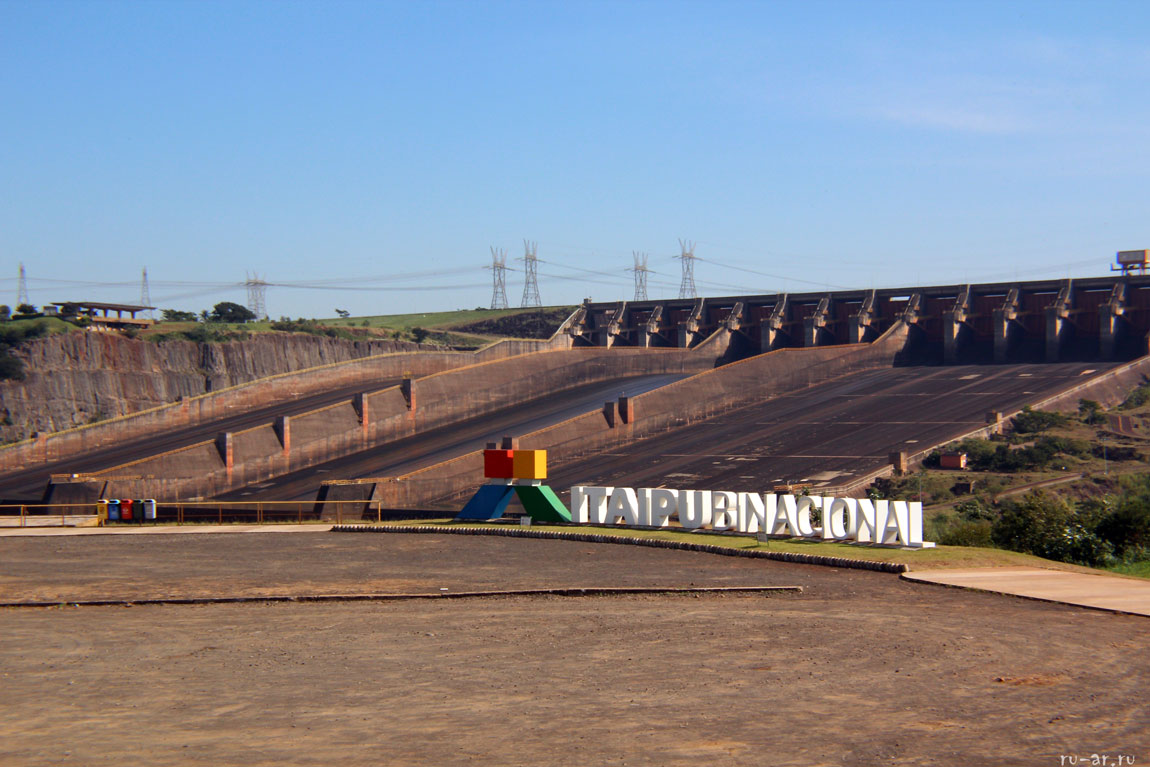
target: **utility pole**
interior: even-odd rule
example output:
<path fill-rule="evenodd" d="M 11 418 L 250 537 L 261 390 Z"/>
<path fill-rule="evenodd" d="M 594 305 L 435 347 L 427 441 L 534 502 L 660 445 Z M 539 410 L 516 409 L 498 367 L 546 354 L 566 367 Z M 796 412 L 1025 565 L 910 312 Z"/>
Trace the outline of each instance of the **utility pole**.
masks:
<path fill-rule="evenodd" d="M 493 294 L 490 308 L 494 310 L 508 308 L 506 293 L 506 250 L 498 250 L 491 246 L 492 263 L 491 267 L 493 276 Z"/>
<path fill-rule="evenodd" d="M 633 251 L 634 267 L 629 271 L 634 271 L 635 289 L 634 301 L 644 301 L 648 300 L 647 287 L 647 277 L 649 270 L 647 266 L 648 260 L 648 254 Z"/>
<path fill-rule="evenodd" d="M 252 272 L 247 274 L 246 282 L 244 283 L 247 290 L 247 307 L 255 316 L 257 320 L 267 318 L 265 299 L 267 283 L 259 277 L 257 273 Z"/>
<path fill-rule="evenodd" d="M 538 286 L 537 275 L 537 243 L 524 240 L 525 252 L 523 259 L 525 266 L 525 282 L 523 295 L 521 303 L 522 307 L 542 307 Z"/>
<path fill-rule="evenodd" d="M 695 244 L 681 239 L 679 240 L 681 251 L 680 255 L 675 257 L 682 260 L 682 277 L 679 298 L 696 298 L 697 294 L 693 273 L 696 257 L 694 253 Z"/>

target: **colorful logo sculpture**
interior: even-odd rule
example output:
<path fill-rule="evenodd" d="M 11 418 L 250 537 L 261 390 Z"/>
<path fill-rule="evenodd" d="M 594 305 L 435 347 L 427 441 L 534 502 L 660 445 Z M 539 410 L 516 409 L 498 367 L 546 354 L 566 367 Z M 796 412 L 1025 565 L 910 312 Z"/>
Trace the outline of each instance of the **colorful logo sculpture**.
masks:
<path fill-rule="evenodd" d="M 488 480 L 467 503 L 455 520 L 489 520 L 501 518 L 513 494 L 517 496 L 524 509 L 526 515 L 539 522 L 571 522 L 571 516 L 552 489 L 541 483 L 546 477 L 546 450 L 498 449 L 487 448 L 484 452 L 484 474 Z"/>

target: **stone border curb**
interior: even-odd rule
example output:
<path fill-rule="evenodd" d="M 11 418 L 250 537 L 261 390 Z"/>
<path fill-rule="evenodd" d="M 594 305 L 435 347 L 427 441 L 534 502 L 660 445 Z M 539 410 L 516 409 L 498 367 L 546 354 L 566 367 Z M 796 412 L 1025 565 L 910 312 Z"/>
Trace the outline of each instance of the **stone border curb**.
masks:
<path fill-rule="evenodd" d="M 0 602 L 0 608 L 41 608 L 115 606 L 233 604 L 280 602 L 313 602 L 398 601 L 437 599 L 467 599 L 526 596 L 556 596 L 563 597 L 668 594 L 758 593 L 763 594 L 786 592 L 803 593 L 803 586 L 742 586 L 738 587 L 584 587 L 453 592 L 382 594 L 276 595 L 224 597 L 169 597 L 130 599 Z"/>
<path fill-rule="evenodd" d="M 519 528 L 456 527 L 448 528 L 420 525 L 334 525 L 330 532 L 353 533 L 411 533 L 498 536 L 543 539 L 554 539 L 598 543 L 611 543 L 700 552 L 727 556 L 757 558 L 796 563 L 893 573 L 904 573 L 911 569 L 904 563 L 883 562 L 798 553 L 736 549 L 714 545 L 610 535 L 531 530 Z"/>

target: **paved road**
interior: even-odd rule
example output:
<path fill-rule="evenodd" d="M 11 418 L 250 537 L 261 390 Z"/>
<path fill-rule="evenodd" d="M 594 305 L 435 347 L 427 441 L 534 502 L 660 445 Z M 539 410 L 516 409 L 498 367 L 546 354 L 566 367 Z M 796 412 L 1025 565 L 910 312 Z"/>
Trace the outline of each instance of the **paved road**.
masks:
<path fill-rule="evenodd" d="M 939 584 L 1019 596 L 1033 599 L 1150 616 L 1150 581 L 1085 573 L 1059 571 L 1033 567 L 984 567 L 949 570 L 937 570 L 905 573 L 901 576 L 907 580 Z"/>
<path fill-rule="evenodd" d="M 635 396 L 684 378 L 680 373 L 636 377 L 588 385 L 502 410 L 465 422 L 454 424 L 380 446 L 219 496 L 219 500 L 313 500 L 323 480 L 396 476 L 482 448 L 486 442 L 497 441 L 503 436 L 519 436 L 563 421 L 585 413 L 600 410 L 604 403 L 622 395 Z"/>
<path fill-rule="evenodd" d="M 277 401 L 262 408 L 148 437 L 108 445 L 81 455 L 28 468 L 0 474 L 0 498 L 15 500 L 39 501 L 51 474 L 95 472 L 147 456 L 184 447 L 213 438 L 221 431 L 237 431 L 266 423 L 281 415 L 297 415 L 350 399 L 354 394 L 364 391 L 372 391 L 398 385 L 401 379 L 385 379 L 369 384 L 365 382 L 317 394 Z"/>
<path fill-rule="evenodd" d="M 784 481 L 838 485 L 885 465 L 891 450 L 904 449 L 909 452 L 954 438 L 983 426 L 988 410 L 1008 411 L 1062 390 L 1088 375 L 1102 372 L 1112 364 L 1063 363 L 1054 364 L 906 367 L 866 371 L 751 406 L 627 446 L 625 450 L 604 454 L 552 471 L 552 483 L 556 490 L 578 484 L 741 490 L 762 490 Z"/>

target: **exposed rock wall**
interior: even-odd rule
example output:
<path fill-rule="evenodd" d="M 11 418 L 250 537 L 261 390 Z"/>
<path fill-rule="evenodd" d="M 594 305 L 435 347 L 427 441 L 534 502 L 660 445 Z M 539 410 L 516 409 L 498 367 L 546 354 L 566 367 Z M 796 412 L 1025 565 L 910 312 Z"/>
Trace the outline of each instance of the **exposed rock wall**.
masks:
<path fill-rule="evenodd" d="M 74 332 L 31 340 L 12 352 L 25 362 L 26 380 L 0 382 L 0 440 L 24 439 L 36 432 L 53 432 L 162 405 L 184 398 L 287 372 L 391 352 L 419 350 L 417 344 L 393 340 L 353 341 L 303 334 L 256 334 L 244 340 L 213 344 L 178 341 L 153 342 L 110 333 Z"/>

